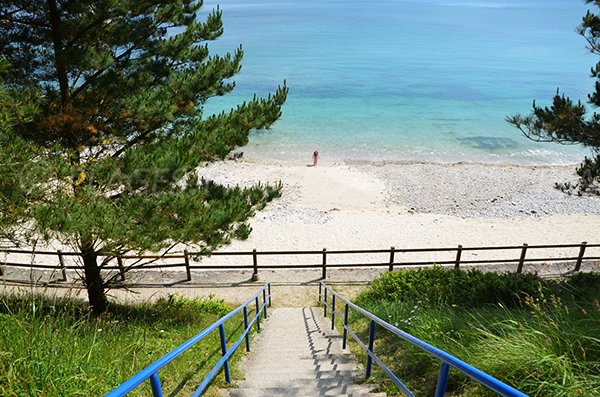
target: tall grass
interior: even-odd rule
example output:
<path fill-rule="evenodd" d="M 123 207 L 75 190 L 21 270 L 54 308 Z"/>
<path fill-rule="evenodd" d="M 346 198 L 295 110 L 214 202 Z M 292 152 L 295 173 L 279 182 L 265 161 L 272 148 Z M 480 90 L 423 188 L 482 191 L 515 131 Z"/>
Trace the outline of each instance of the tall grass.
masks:
<path fill-rule="evenodd" d="M 69 299 L 51 298 L 35 295 L 5 295 L 0 298 L 0 396 L 93 396 L 103 395 L 231 310 L 229 306 L 220 301 L 210 300 L 189 300 L 175 296 L 152 303 L 131 306 L 114 305 L 100 317 L 94 317 L 85 305 Z M 161 370 L 159 374 L 166 396 L 189 395 L 220 356 L 218 332 L 213 333 Z M 243 319 L 239 316 L 225 323 L 228 340 L 237 339 L 243 329 Z M 145 385 L 129 395 L 151 395 L 149 385 Z"/>
<path fill-rule="evenodd" d="M 358 304 L 378 316 L 419 338 L 452 354 L 472 365 L 532 396 L 600 396 L 600 275 L 578 275 L 563 281 L 550 281 L 530 276 L 500 275 L 464 274 L 438 269 L 415 270 L 413 274 L 387 274 L 356 300 Z M 375 351 L 418 396 L 433 395 L 439 370 L 440 362 L 417 348 L 378 328 Z M 449 374 L 448 393 L 455 396 L 479 396 L 496 395 L 454 370 Z M 350 318 L 352 326 L 361 330 L 361 336 L 367 337 L 367 321 L 354 313 Z M 376 379 L 381 381 L 389 395 L 398 395 L 397 391 L 382 373 L 375 372 Z M 424 285 L 432 286 L 431 292 L 423 295 L 414 294 Z M 451 291 L 455 286 L 461 292 L 454 296 L 445 295 L 439 291 Z M 507 292 L 506 285 L 513 285 L 512 293 Z M 417 286 L 414 280 L 421 280 Z"/>

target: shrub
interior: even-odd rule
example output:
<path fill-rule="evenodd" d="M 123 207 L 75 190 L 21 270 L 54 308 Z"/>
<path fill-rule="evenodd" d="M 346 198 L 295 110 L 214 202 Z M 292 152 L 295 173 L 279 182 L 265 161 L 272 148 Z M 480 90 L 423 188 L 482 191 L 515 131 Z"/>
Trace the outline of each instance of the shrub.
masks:
<path fill-rule="evenodd" d="M 581 273 L 576 273 L 567 278 L 561 285 L 563 290 L 560 294 L 569 296 L 579 301 L 592 301 L 595 299 L 600 300 L 600 273 L 587 273 L 579 272 Z"/>
<path fill-rule="evenodd" d="M 430 268 L 406 271 L 402 270 L 388 273 L 372 283 L 370 289 L 359 297 L 359 301 L 365 299 L 386 300 L 408 302 L 421 302 L 425 304 L 439 304 L 469 306 L 469 307 L 493 304 L 502 304 L 508 306 L 519 306 L 524 295 L 538 297 L 548 289 L 547 283 L 536 275 L 511 273 L 502 274 L 494 273 L 485 273 L 475 269 L 467 271 L 455 270 L 446 270 L 440 267 Z"/>
<path fill-rule="evenodd" d="M 457 357 L 532 396 L 568 396 L 599 397 L 600 391 L 600 273 L 576 273 L 562 280 L 547 280 L 531 274 L 505 274 L 485 273 L 475 270 L 466 272 L 437 268 L 392 272 L 375 281 L 355 302 L 359 305 L 395 326 Z M 409 387 L 417 395 L 433 395 L 439 370 L 439 362 L 415 347 L 386 332 L 381 332 L 374 347 L 378 355 Z M 491 396 L 490 391 L 456 371 L 451 371 L 447 389 L 448 394 L 467 397 Z M 350 316 L 351 325 L 364 338 L 368 338 L 368 321 L 359 316 Z M 398 391 L 382 372 L 375 370 L 375 378 L 390 396 L 395 396 Z"/>

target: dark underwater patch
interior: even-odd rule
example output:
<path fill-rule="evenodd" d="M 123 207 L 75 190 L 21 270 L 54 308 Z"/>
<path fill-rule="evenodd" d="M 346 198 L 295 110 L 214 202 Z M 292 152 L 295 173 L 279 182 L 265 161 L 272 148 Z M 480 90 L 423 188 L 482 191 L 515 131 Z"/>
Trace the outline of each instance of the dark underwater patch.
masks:
<path fill-rule="evenodd" d="M 460 138 L 458 139 L 462 144 L 470 147 L 476 149 L 491 151 L 496 151 L 504 149 L 513 149 L 518 147 L 518 143 L 514 140 L 510 138 L 504 137 L 476 136 L 474 137 Z"/>

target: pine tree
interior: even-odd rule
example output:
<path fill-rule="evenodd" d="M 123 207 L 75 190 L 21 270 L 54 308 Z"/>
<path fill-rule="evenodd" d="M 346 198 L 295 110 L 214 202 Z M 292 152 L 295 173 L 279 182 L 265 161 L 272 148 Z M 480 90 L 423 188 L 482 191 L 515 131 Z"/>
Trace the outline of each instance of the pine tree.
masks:
<path fill-rule="evenodd" d="M 580 178 L 579 190 L 600 194 L 596 184 L 600 184 L 600 114 L 595 112 L 588 118 L 586 108 L 580 101 L 575 102 L 568 97 L 557 92 L 550 107 L 540 107 L 533 103 L 533 112 L 525 117 L 519 114 L 507 117 L 507 121 L 516 127 L 528 138 L 538 142 L 555 142 L 563 144 L 579 144 L 592 150 L 592 157 L 584 159 L 582 165 L 576 170 Z M 589 52 L 600 56 L 600 16 L 588 11 L 577 31 L 587 40 Z M 591 70 L 591 77 L 596 79 L 594 92 L 588 95 L 588 101 L 594 108 L 600 106 L 600 61 Z M 586 0 L 586 3 L 600 7 L 600 0 Z M 556 184 L 558 188 L 570 190 L 570 185 L 564 185 Z"/>
<path fill-rule="evenodd" d="M 36 189 L 27 189 L 23 183 L 22 169 L 32 158 L 36 158 L 37 154 L 33 152 L 32 147 L 13 133 L 13 128 L 20 123 L 28 123 L 32 121 L 38 111 L 40 94 L 30 89 L 21 90 L 0 85 L 0 218 L 0 225 L 9 225 L 18 224 L 23 217 L 23 212 L 27 204 L 26 196 L 31 197 L 36 194 Z M 6 230 L 0 226 L 0 241 L 8 241 L 15 240 L 15 230 Z M 4 81 L 10 65 L 4 59 L 0 58 L 0 84 Z M 37 165 L 41 162 L 35 162 L 33 167 L 29 167 L 31 172 L 45 172 Z M 43 189 L 39 187 L 37 194 Z M 24 237 L 22 233 L 20 237 Z"/>
<path fill-rule="evenodd" d="M 0 191 L 0 233 L 13 238 L 38 236 L 72 245 L 80 252 L 84 278 L 91 306 L 96 313 L 104 312 L 107 305 L 105 289 L 109 280 L 103 280 L 100 271 L 110 258 L 128 251 L 160 251 L 179 243 L 197 244 L 208 251 L 234 238 L 246 238 L 250 230 L 246 222 L 253 213 L 279 194 L 279 187 L 258 185 L 248 189 L 228 188 L 198 178 L 194 170 L 201 163 L 223 158 L 236 147 L 246 145 L 251 130 L 267 128 L 279 118 L 287 93 L 285 85 L 267 98 L 254 98 L 230 111 L 210 116 L 203 115 L 203 105 L 209 98 L 229 93 L 236 86 L 229 79 L 240 71 L 243 53 L 241 47 L 232 54 L 209 55 L 207 43 L 218 38 L 223 31 L 220 9 L 215 10 L 199 19 L 202 1 L 192 0 L 24 0 L 10 1 L 0 0 L 0 52 L 10 65 L 3 82 L 3 92 L 36 93 L 35 109 L 25 117 L 11 117 L 2 131 Z"/>

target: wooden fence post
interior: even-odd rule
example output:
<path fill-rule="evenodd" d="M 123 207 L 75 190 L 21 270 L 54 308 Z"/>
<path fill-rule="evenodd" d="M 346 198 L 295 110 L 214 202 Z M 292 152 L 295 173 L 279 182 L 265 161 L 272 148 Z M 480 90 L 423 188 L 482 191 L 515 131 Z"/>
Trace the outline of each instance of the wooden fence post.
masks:
<path fill-rule="evenodd" d="M 67 280 L 66 270 L 65 267 L 63 255 L 61 250 L 57 250 L 58 254 L 59 261 L 62 275 L 62 279 L 60 281 L 66 282 Z"/>
<path fill-rule="evenodd" d="M 187 281 L 191 281 L 192 279 L 191 271 L 190 266 L 188 252 L 187 250 L 184 250 L 184 258 L 186 270 Z"/>
<path fill-rule="evenodd" d="M 117 260 L 118 266 L 120 274 L 120 277 L 121 281 L 125 281 L 125 270 L 123 264 L 122 258 L 119 256 L 118 255 Z"/>
<path fill-rule="evenodd" d="M 462 245 L 459 244 L 457 250 L 457 252 L 455 262 L 455 269 L 459 269 L 461 259 L 462 249 Z"/>
<path fill-rule="evenodd" d="M 322 259 L 322 279 L 326 279 L 326 248 L 323 248 Z"/>
<path fill-rule="evenodd" d="M 392 246 L 390 250 L 390 261 L 389 270 L 390 272 L 393 271 L 394 265 L 395 247 Z"/>
<path fill-rule="evenodd" d="M 524 242 L 523 247 L 521 253 L 517 270 L 517 273 L 522 273 L 523 268 L 527 250 L 528 248 L 528 244 Z"/>
<path fill-rule="evenodd" d="M 585 241 L 581 243 L 580 250 L 576 264 L 574 271 L 579 271 L 581 267 L 582 261 L 584 256 L 587 243 Z"/>
<path fill-rule="evenodd" d="M 253 268 L 252 281 L 258 281 L 259 279 L 258 270 L 257 251 L 256 249 L 253 249 L 252 253 L 253 259 Z"/>
<path fill-rule="evenodd" d="M 267 289 L 269 297 L 268 299 L 269 303 L 269 307 L 273 306 L 272 305 L 271 287 L 271 284 L 269 281 L 268 286 L 268 291 Z"/>

